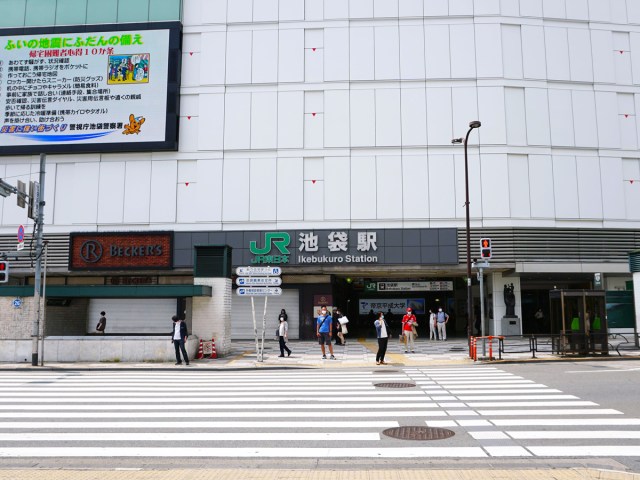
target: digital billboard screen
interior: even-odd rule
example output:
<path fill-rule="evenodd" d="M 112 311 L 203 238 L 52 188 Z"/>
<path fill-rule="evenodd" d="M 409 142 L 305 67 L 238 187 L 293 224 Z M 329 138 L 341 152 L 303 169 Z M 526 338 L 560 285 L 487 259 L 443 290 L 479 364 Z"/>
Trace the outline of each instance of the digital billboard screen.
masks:
<path fill-rule="evenodd" d="M 45 30 L 23 29 L 19 31 L 0 30 L 0 148 L 3 153 L 27 154 L 81 151 L 107 152 L 120 151 L 177 150 L 177 131 L 180 43 L 180 23 L 164 24 L 134 24 L 104 26 L 88 32 L 89 27 Z"/>

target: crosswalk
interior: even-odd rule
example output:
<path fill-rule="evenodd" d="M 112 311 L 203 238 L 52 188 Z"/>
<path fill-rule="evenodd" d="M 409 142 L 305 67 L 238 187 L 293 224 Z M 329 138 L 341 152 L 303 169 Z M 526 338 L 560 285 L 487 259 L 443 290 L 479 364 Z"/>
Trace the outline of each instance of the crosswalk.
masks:
<path fill-rule="evenodd" d="M 632 418 L 618 411 L 493 367 L 476 365 L 440 368 L 426 367 L 380 370 L 325 370 L 203 371 L 190 370 L 162 371 L 132 371 L 0 372 L 0 457 L 161 457 L 334 458 L 431 458 L 640 456 L 640 418 Z M 406 426 L 424 426 L 450 429 L 456 435 L 443 440 L 418 441 L 393 439 L 382 434 L 385 429 Z M 411 383 L 416 387 L 392 389 L 376 387 L 376 383 Z"/>

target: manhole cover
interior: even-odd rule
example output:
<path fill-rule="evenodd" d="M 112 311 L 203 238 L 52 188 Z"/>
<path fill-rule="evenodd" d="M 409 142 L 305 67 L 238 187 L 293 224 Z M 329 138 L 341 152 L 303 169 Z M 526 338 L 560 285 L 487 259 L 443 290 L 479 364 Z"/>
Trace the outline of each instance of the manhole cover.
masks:
<path fill-rule="evenodd" d="M 382 433 L 386 436 L 398 439 L 407 440 L 417 440 L 421 441 L 446 439 L 456 434 L 452 431 L 447 429 L 439 428 L 415 426 L 407 426 L 405 427 L 399 427 L 386 429 Z"/>
<path fill-rule="evenodd" d="M 402 383 L 393 382 L 389 383 L 375 383 L 374 385 L 375 387 L 386 388 L 411 388 L 416 387 L 416 384 L 412 383 Z"/>

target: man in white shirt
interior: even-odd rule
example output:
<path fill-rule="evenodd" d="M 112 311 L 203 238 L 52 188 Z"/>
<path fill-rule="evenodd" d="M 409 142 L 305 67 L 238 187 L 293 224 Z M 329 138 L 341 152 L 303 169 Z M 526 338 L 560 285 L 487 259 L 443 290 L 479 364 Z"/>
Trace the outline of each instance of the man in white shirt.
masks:
<path fill-rule="evenodd" d="M 186 350 L 185 346 L 188 336 L 186 324 L 178 316 L 174 315 L 172 318 L 173 322 L 173 326 L 172 341 L 174 345 L 176 358 L 176 365 L 181 365 L 182 361 L 180 355 L 180 350 L 187 366 L 189 363 L 189 359 Z"/>

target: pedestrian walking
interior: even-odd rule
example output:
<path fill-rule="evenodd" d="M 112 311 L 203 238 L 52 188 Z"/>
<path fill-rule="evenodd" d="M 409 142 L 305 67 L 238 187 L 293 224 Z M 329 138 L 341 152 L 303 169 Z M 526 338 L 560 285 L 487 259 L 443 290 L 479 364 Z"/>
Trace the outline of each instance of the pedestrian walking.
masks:
<path fill-rule="evenodd" d="M 337 336 L 340 341 L 339 345 L 345 346 L 346 342 L 345 335 L 348 334 L 348 329 L 347 324 L 349 321 L 347 317 L 341 313 L 340 309 L 336 309 L 336 313 L 335 314 L 337 322 L 336 323 Z"/>
<path fill-rule="evenodd" d="M 388 364 L 384 361 L 388 344 L 388 340 L 391 334 L 389 327 L 382 312 L 378 312 L 378 317 L 374 323 L 376 329 L 378 344 L 378 350 L 376 354 L 376 365 L 384 365 Z"/>
<path fill-rule="evenodd" d="M 321 347 L 322 354 L 322 358 L 326 359 L 325 345 L 328 346 L 330 354 L 330 359 L 335 360 L 332 343 L 333 321 L 332 317 L 328 313 L 326 306 L 322 306 L 320 314 L 317 318 L 316 323 L 316 332 L 319 343 Z"/>
<path fill-rule="evenodd" d="M 107 322 L 106 318 L 106 314 L 103 310 L 101 313 L 100 311 L 100 317 L 98 322 L 96 326 L 96 331 L 99 333 L 104 335 L 106 327 L 106 322 Z"/>
<path fill-rule="evenodd" d="M 437 325 L 437 320 L 436 315 L 430 308 L 429 313 L 429 322 L 430 340 L 438 340 Z"/>
<path fill-rule="evenodd" d="M 180 355 L 181 351 L 186 365 L 189 365 L 189 360 L 185 346 L 188 335 L 186 323 L 175 314 L 172 318 L 173 324 L 172 341 L 174 345 L 176 358 L 176 365 L 181 365 L 182 361 Z"/>
<path fill-rule="evenodd" d="M 284 321 L 288 321 L 288 316 L 285 309 L 283 308 L 280 313 L 279 316 L 279 322 L 281 317 L 284 317 Z"/>
<path fill-rule="evenodd" d="M 417 320 L 415 316 L 412 311 L 411 307 L 406 308 L 406 313 L 403 317 L 402 322 L 402 330 L 405 337 L 405 353 L 409 353 L 408 352 L 410 348 L 411 353 L 415 353 L 414 348 L 414 329 L 417 324 Z"/>
<path fill-rule="evenodd" d="M 290 356 L 292 352 L 287 346 L 286 343 L 288 340 L 288 323 L 286 320 L 286 314 L 284 315 L 280 314 L 279 318 L 278 337 L 279 341 L 280 353 L 279 357 L 284 357 L 284 351 L 287 350 L 287 356 Z"/>
<path fill-rule="evenodd" d="M 449 315 L 444 312 L 442 308 L 439 307 L 436 319 L 437 319 L 437 328 L 438 334 L 441 340 L 444 341 L 446 340 L 446 325 L 449 320 Z"/>

